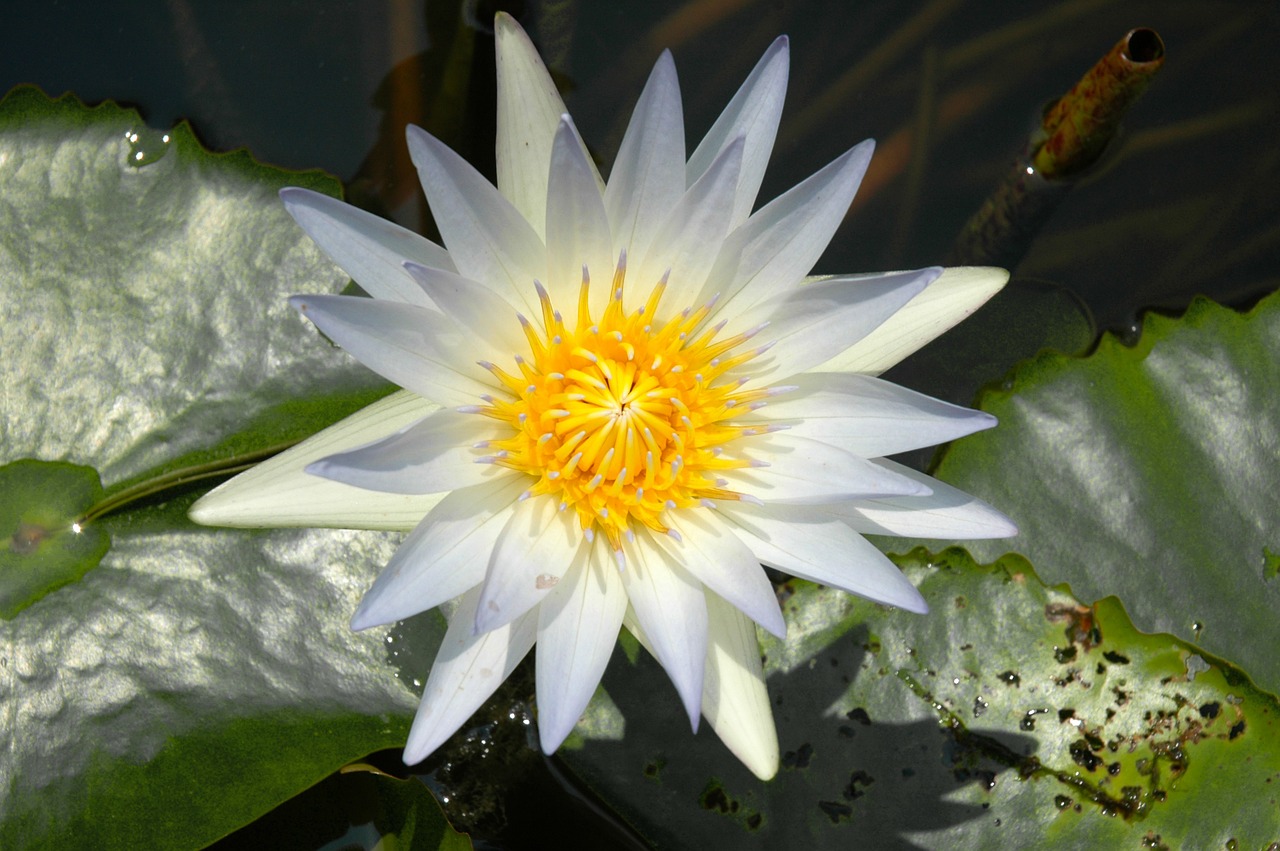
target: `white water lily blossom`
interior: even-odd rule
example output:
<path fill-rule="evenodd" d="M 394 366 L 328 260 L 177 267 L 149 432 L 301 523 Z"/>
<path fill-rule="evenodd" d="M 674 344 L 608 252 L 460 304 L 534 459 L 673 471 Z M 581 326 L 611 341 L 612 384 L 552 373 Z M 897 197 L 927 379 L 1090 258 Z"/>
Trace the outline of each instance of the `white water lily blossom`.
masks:
<path fill-rule="evenodd" d="M 687 162 L 679 88 L 670 53 L 661 55 L 637 103 L 607 183 L 598 173 L 532 43 L 512 18 L 499 14 L 496 23 L 498 87 L 497 187 L 425 131 L 410 127 L 407 140 L 445 247 L 325 196 L 294 188 L 281 193 L 298 224 L 373 297 L 297 296 L 292 303 L 325 334 L 363 363 L 404 389 L 209 493 L 191 511 L 200 523 L 246 526 L 303 525 L 412 530 L 354 614 L 354 629 L 387 624 L 458 598 L 405 749 L 405 762 L 419 762 L 461 726 L 535 644 L 539 734 L 548 754 L 568 736 L 599 683 L 621 626 L 633 632 L 668 673 L 695 729 L 702 714 L 734 753 L 762 779 L 778 770 L 778 744 L 763 678 L 755 625 L 782 637 L 786 624 L 762 564 L 912 612 L 928 609 L 917 589 L 861 533 L 954 538 L 1005 537 L 1016 532 L 1009 520 L 983 502 L 884 458 L 994 426 L 994 418 L 897 387 L 873 376 L 968 315 L 1004 284 L 1008 273 L 994 269 L 931 269 L 870 275 L 806 278 L 846 213 L 873 151 L 865 141 L 777 199 L 753 211 L 779 121 L 788 71 L 788 41 L 775 41 Z"/>

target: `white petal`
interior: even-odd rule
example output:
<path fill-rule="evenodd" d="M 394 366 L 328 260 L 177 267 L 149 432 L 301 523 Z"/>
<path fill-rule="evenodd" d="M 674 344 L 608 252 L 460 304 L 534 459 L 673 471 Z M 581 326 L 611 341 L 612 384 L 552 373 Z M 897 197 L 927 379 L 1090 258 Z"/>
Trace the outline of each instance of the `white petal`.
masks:
<path fill-rule="evenodd" d="M 770 780 L 779 768 L 778 740 L 761 664 L 759 643 L 754 625 L 738 609 L 715 594 L 707 594 L 706 599 L 708 614 L 708 649 L 703 696 L 702 712 L 726 746 L 761 780 Z"/>
<path fill-rule="evenodd" d="M 437 606 L 473 588 L 483 581 L 486 565 L 498 536 L 513 512 L 518 496 L 527 486 L 527 477 L 513 475 L 506 478 L 446 494 L 405 540 L 365 595 L 351 620 L 351 628 L 357 630 L 397 621 Z"/>
<path fill-rule="evenodd" d="M 637 620 L 647 639 L 649 648 L 675 685 L 695 731 L 698 725 L 707 647 L 707 617 L 706 596 L 700 583 L 653 541 L 647 528 L 639 528 L 633 537 L 622 541 L 627 564 L 622 572 L 622 579 Z"/>
<path fill-rule="evenodd" d="M 652 71 L 632 115 L 612 168 L 605 193 L 605 204 L 614 238 L 613 257 L 625 249 L 631 255 L 650 243 L 685 191 L 685 147 L 681 100 L 674 64 L 669 51 L 664 51 Z"/>
<path fill-rule="evenodd" d="M 280 195 L 289 213 L 326 254 L 373 297 L 430 307 L 430 301 L 402 267 L 404 260 L 410 260 L 427 266 L 453 270 L 453 265 L 446 251 L 423 237 L 382 218 L 325 195 L 297 187 L 281 189 Z"/>
<path fill-rule="evenodd" d="M 655 542 L 713 592 L 726 600 L 774 635 L 784 639 L 786 626 L 773 588 L 754 554 L 714 513 L 701 509 L 668 511 L 666 522 L 680 537 L 662 535 L 654 536 Z"/>
<path fill-rule="evenodd" d="M 832 357 L 822 365 L 824 371 L 841 371 L 877 375 L 899 362 L 970 315 L 1004 286 L 1010 274 L 1002 269 L 986 267 L 956 267 L 947 269 L 923 291 L 852 347 Z"/>
<path fill-rule="evenodd" d="M 787 380 L 798 388 L 770 401 L 763 411 L 770 422 L 787 422 L 789 435 L 814 439 L 866 458 L 874 458 L 938 444 L 996 425 L 996 419 L 990 414 L 950 404 L 872 377 L 848 373 L 806 373 Z"/>
<path fill-rule="evenodd" d="M 562 117 L 553 147 L 550 169 L 550 191 L 546 201 L 547 287 L 553 303 L 568 310 L 577 303 L 584 265 L 594 283 L 592 302 L 607 303 L 615 262 L 609 225 L 604 203 L 592 166 L 573 125 L 567 115 Z"/>
<path fill-rule="evenodd" d="M 799 288 L 779 297 L 768 299 L 732 320 L 726 333 L 744 332 L 765 322 L 770 323 L 757 338 L 773 344 L 766 356 L 749 362 L 741 371 L 775 381 L 811 369 L 831 359 L 833 355 L 853 345 L 890 317 L 932 280 L 939 270 L 926 270 L 863 278 L 833 278 Z"/>
<path fill-rule="evenodd" d="M 536 663 L 536 687 L 540 741 L 544 753 L 553 753 L 572 730 L 596 690 L 613 650 L 627 605 L 627 596 L 617 569 L 604 538 L 600 535 L 593 546 L 591 558 L 578 569 L 571 570 L 549 593 L 539 607 L 539 622 Z"/>
<path fill-rule="evenodd" d="M 514 304 L 523 303 L 531 312 L 538 306 L 531 283 L 546 276 L 545 249 L 541 239 L 521 213 L 478 172 L 462 158 L 420 128 L 410 126 L 407 130 L 408 146 L 441 236 L 459 273 L 465 277 L 486 282 Z"/>
<path fill-rule="evenodd" d="M 200 524 L 240 527 L 320 527 L 395 530 L 406 531 L 413 528 L 442 498 L 441 494 L 411 496 L 371 492 L 304 473 L 304 468 L 320 458 L 384 437 L 440 408 L 437 404 L 402 390 L 372 404 L 213 489 L 193 505 L 188 516 Z"/>
<path fill-rule="evenodd" d="M 692 186 L 729 143 L 739 136 L 745 137 L 743 161 L 731 222 L 731 229 L 743 222 L 750 213 L 761 184 L 775 139 L 784 101 L 789 69 L 789 43 L 786 36 L 780 36 L 767 50 L 689 159 L 686 171 L 686 185 Z"/>
<path fill-rule="evenodd" d="M 1018 531 L 1016 525 L 1007 517 L 986 503 L 941 481 L 886 459 L 877 459 L 872 463 L 926 484 L 932 491 L 931 495 L 920 497 L 880 499 L 837 504 L 827 507 L 860 533 L 908 537 L 965 540 L 1014 537 Z"/>
<path fill-rule="evenodd" d="M 803 505 L 825 503 L 841 500 L 888 496 L 925 495 L 929 488 L 914 479 L 891 471 L 866 459 L 821 442 L 780 432 L 741 440 L 741 445 L 754 458 L 766 462 L 767 466 L 719 471 L 733 489 L 765 501 Z"/>
<path fill-rule="evenodd" d="M 711 273 L 698 304 L 717 293 L 722 295 L 724 306 L 717 316 L 731 319 L 768 298 L 777 299 L 799 286 L 821 256 L 844 217 L 870 161 L 874 145 L 869 139 L 855 147 L 815 174 L 765 206 L 730 236 Z"/>
<path fill-rule="evenodd" d="M 319 295 L 291 297 L 290 303 L 312 321 L 327 336 L 366 366 L 391 381 L 439 404 L 453 407 L 478 403 L 480 397 L 494 390 L 489 374 L 475 364 L 476 355 L 496 357 L 490 349 L 480 345 L 478 340 L 438 311 L 376 299 Z"/>
<path fill-rule="evenodd" d="M 920 593 L 885 555 L 835 517 L 807 507 L 766 505 L 730 504 L 721 502 L 719 512 L 738 527 L 734 529 L 763 563 L 800 577 L 915 613 L 927 613 L 928 607 Z"/>
<path fill-rule="evenodd" d="M 547 178 L 553 140 L 560 117 L 567 111 L 548 72 L 525 32 L 510 15 L 500 11 L 495 19 L 495 37 L 497 80 L 497 187 L 529 223 L 539 237 L 543 237 L 548 183 Z M 603 183 L 591 164 L 594 180 L 602 189 Z"/>
<path fill-rule="evenodd" d="M 536 618 L 531 612 L 510 624 L 480 635 L 472 635 L 471 626 L 479 594 L 478 589 L 465 595 L 448 626 L 443 643 L 430 671 L 422 700 L 410 731 L 403 755 L 405 763 L 411 765 L 421 761 L 458 730 L 497 688 L 526 655 L 536 638 Z"/>
<path fill-rule="evenodd" d="M 518 315 L 523 302 L 515 304 L 482 283 L 452 273 L 407 262 L 404 268 L 427 294 L 440 312 L 463 325 L 486 343 L 486 350 L 504 358 L 527 350 L 528 342 L 520 327 Z"/>
<path fill-rule="evenodd" d="M 558 499 L 546 494 L 525 499 L 517 504 L 490 557 L 474 625 L 477 632 L 485 632 L 507 623 L 537 605 L 568 571 L 582 568 L 589 556 L 590 547 L 579 527 L 575 511 L 559 511 Z"/>
<path fill-rule="evenodd" d="M 663 313 L 689 306 L 703 287 L 727 234 L 744 144 L 740 138 L 729 145 L 717 159 L 671 210 L 652 242 L 642 253 L 628 256 L 628 276 L 634 274 L 643 291 L 668 273 L 668 288 Z"/>
<path fill-rule="evenodd" d="M 479 484 L 496 476 L 511 475 L 512 471 L 488 461 L 488 449 L 474 447 L 477 443 L 500 439 L 511 434 L 511 428 L 488 418 L 446 409 L 438 411 L 392 435 L 358 448 L 326 457 L 309 465 L 306 472 L 368 490 L 407 494 L 419 494 L 453 490 Z"/>

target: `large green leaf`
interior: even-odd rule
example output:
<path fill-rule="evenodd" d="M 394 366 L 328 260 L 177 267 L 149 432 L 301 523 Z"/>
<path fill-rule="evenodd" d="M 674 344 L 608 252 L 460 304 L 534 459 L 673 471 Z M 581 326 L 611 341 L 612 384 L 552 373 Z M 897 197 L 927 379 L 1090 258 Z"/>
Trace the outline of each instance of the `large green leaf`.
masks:
<path fill-rule="evenodd" d="M 1082 601 L 1117 595 L 1141 630 L 1170 632 L 1241 665 L 1265 688 L 1280 694 L 1280 654 L 1273 653 L 1280 596 L 1275 554 L 1280 546 L 1280 295 L 1271 295 L 1247 315 L 1198 299 L 1181 319 L 1147 316 L 1139 343 L 1130 349 L 1108 336 L 1090 358 L 1045 354 L 1019 368 L 1007 383 L 981 397 L 981 407 L 1000 418 L 1000 427 L 958 442 L 943 459 L 937 475 L 1000 506 L 1018 522 L 1022 534 L 1012 541 L 975 542 L 971 551 L 985 559 L 1012 548 L 1026 555 L 1049 582 L 1067 582 Z"/>
<path fill-rule="evenodd" d="M 238 532 L 197 528 L 185 519 L 190 493 L 102 519 L 112 544 L 99 566 L 0 622 L 0 847 L 76 847 L 90 836 L 103 848 L 186 847 L 212 842 L 364 753 L 402 743 L 417 697 L 392 664 L 386 631 L 353 635 L 345 621 L 394 544 L 382 535 L 320 531 Z M 337 291 L 347 282 L 289 219 L 275 195 L 289 183 L 336 193 L 336 182 L 317 173 L 288 174 L 259 165 L 243 152 L 210 156 L 183 125 L 166 134 L 147 130 L 134 112 L 109 104 L 89 109 L 68 96 L 52 101 L 34 89 L 18 89 L 0 103 L 0 309 L 5 359 L 0 371 L 0 463 L 33 457 L 94 467 L 113 491 L 181 463 L 300 438 L 385 391 L 362 369 L 318 338 L 283 302 L 291 291 Z M 418 619 L 429 647 L 441 619 Z M 36 497 L 20 492 L 15 510 Z"/>
<path fill-rule="evenodd" d="M 565 752 L 563 759 L 661 848 L 978 848 L 1263 847 L 1280 835 L 1280 813 L 1269 803 L 1280 780 L 1280 704 L 1234 667 L 1169 635 L 1145 635 L 1135 630 L 1116 600 L 1085 608 L 1064 589 L 1045 586 L 1023 559 L 1013 556 L 979 567 L 962 549 L 932 556 L 920 549 L 899 561 L 933 608 L 929 616 L 914 617 L 799 581 L 788 584 L 788 639 L 765 641 L 766 666 L 784 757 L 776 779 L 762 784 L 737 764 L 708 729 L 690 738 L 673 688 L 646 655 L 633 666 L 618 652 L 605 679 L 611 701 L 599 701 L 579 750 Z"/>

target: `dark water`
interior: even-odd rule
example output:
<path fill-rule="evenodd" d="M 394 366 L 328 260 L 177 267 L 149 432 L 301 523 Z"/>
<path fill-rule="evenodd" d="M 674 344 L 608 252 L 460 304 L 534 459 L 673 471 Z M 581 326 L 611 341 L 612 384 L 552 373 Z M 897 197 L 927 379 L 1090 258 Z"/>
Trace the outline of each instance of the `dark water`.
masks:
<path fill-rule="evenodd" d="M 694 0 L 690 2 L 529 2 L 500 3 L 519 17 L 542 49 L 583 135 L 603 163 L 609 162 L 649 68 L 661 47 L 672 48 L 680 71 L 691 147 L 775 35 L 791 35 L 792 73 L 787 107 L 762 199 L 774 197 L 866 136 L 878 139 L 878 155 L 853 209 L 817 272 L 871 271 L 936 263 L 1026 138 L 1043 104 L 1060 95 L 1128 30 L 1141 25 L 1158 30 L 1167 48 L 1166 66 L 1130 115 L 1101 165 L 1079 181 L 1015 270 L 1012 300 L 991 306 L 986 322 L 1009 333 L 994 344 L 958 337 L 948 360 L 927 351 L 894 375 L 911 386 L 960 401 L 1044 344 L 1079 347 L 1079 327 L 1131 331 L 1142 309 L 1180 312 L 1197 293 L 1242 307 L 1280 285 L 1280 218 L 1274 190 L 1280 183 L 1280 89 L 1277 76 L 1280 6 L 1268 0 L 1023 0 L 1019 2 L 788 0 Z M 127 6 L 81 0 L 23 5 L 23 24 L 0 30 L 0 89 L 33 82 L 54 94 L 69 90 L 91 103 L 108 98 L 135 105 L 158 128 L 188 118 L 207 145 L 219 151 L 246 146 L 260 159 L 289 168 L 322 168 L 342 178 L 353 201 L 430 231 L 402 144 L 404 123 L 421 123 L 491 174 L 493 141 L 492 3 L 403 0 L 202 3 L 195 0 L 139 0 Z M 507 845 L 535 847 L 548 815 L 578 824 L 591 809 L 569 794 L 551 793 L 543 806 L 511 806 Z M 520 790 L 558 788 L 539 760 L 525 760 Z"/>

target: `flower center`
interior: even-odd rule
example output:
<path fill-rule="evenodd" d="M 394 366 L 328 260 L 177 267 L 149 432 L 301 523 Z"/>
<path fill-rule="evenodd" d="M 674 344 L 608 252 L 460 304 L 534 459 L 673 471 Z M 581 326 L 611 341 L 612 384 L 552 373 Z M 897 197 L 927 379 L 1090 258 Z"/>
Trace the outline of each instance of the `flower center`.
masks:
<path fill-rule="evenodd" d="M 727 452 L 725 446 L 738 437 L 765 432 L 768 427 L 734 425 L 730 418 L 759 406 L 769 390 L 742 390 L 747 379 L 723 380 L 724 374 L 763 352 L 767 346 L 733 353 L 760 328 L 717 341 L 722 325 L 701 327 L 713 304 L 686 310 L 663 322 L 654 318 L 666 287 L 666 277 L 655 285 L 644 304 L 627 314 L 624 307 L 625 256 L 612 281 L 612 297 L 598 322 L 589 310 L 590 281 L 584 268 L 575 324 L 567 324 L 542 285 L 534 281 L 542 307 L 543 332 L 520 315 L 532 358 L 516 356 L 519 376 L 488 363 L 482 363 L 509 389 L 512 399 L 485 398 L 486 405 L 475 410 L 510 424 L 513 435 L 487 444 L 497 452 L 486 459 L 526 473 L 538 479 L 526 495 L 558 495 L 562 510 L 573 508 L 589 541 L 599 529 L 617 551 L 633 520 L 664 534 L 668 529 L 660 517 L 665 510 L 744 498 L 728 488 L 718 471 L 760 464 Z"/>

